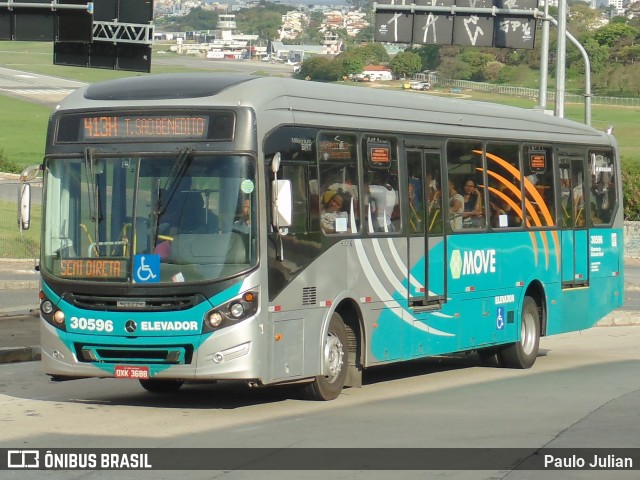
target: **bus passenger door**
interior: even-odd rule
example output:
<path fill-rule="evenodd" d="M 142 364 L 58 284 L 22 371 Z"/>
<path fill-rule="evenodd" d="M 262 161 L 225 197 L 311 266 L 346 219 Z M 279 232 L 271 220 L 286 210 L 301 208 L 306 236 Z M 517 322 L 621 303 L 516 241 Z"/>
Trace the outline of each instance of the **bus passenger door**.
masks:
<path fill-rule="evenodd" d="M 446 300 L 445 283 L 445 254 L 443 238 L 443 220 L 442 213 L 440 151 L 421 148 L 411 148 L 406 150 L 408 178 L 407 199 L 403 202 L 407 207 L 408 245 L 408 299 L 409 307 L 438 307 Z"/>
<path fill-rule="evenodd" d="M 561 207 L 562 245 L 562 284 L 564 288 L 569 288 L 587 285 L 589 280 L 588 261 L 588 252 L 587 207 L 585 200 L 588 187 L 584 175 L 584 164 L 582 158 L 572 158 L 564 157 L 559 160 L 561 193 L 560 200 Z"/>

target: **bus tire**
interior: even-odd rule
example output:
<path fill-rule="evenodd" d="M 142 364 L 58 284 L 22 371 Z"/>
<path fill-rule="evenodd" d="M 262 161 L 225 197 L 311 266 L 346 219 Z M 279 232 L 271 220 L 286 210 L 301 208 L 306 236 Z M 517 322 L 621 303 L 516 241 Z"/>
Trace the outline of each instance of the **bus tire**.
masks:
<path fill-rule="evenodd" d="M 334 312 L 331 319 L 327 333 L 323 343 L 322 359 L 324 370 L 328 374 L 315 377 L 312 383 L 308 384 L 305 388 L 307 396 L 314 400 L 326 401 L 335 399 L 340 393 L 344 386 L 347 374 L 348 366 L 348 340 L 347 331 L 341 316 L 336 312 Z"/>
<path fill-rule="evenodd" d="M 179 380 L 159 379 L 141 379 L 139 381 L 142 387 L 146 390 L 150 392 L 157 393 L 169 393 L 174 392 L 180 389 L 184 382 Z"/>
<path fill-rule="evenodd" d="M 500 355 L 503 366 L 510 368 L 529 369 L 535 362 L 538 354 L 541 328 L 541 321 L 538 307 L 535 301 L 532 297 L 526 296 L 523 302 L 521 317 L 521 325 L 520 340 L 505 347 L 501 350 Z"/>

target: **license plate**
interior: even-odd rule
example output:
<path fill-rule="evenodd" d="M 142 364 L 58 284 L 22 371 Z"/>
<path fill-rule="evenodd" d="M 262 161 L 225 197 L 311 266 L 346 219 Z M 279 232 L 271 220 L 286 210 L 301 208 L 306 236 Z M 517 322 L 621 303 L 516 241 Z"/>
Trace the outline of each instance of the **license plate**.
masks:
<path fill-rule="evenodd" d="M 119 365 L 115 367 L 114 374 L 116 378 L 135 379 L 150 379 L 149 371 L 148 367 L 137 366 Z"/>

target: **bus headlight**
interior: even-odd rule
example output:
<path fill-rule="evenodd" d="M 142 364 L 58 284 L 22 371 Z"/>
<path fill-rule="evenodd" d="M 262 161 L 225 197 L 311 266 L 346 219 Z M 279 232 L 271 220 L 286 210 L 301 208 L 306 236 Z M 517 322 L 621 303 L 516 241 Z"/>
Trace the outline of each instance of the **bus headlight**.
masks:
<path fill-rule="evenodd" d="M 51 314 L 53 311 L 53 306 L 50 300 L 46 300 L 41 303 L 41 309 L 44 314 Z"/>
<path fill-rule="evenodd" d="M 64 323 L 65 319 L 65 317 L 64 313 L 60 310 L 59 310 L 55 312 L 53 316 L 53 320 L 58 324 L 60 325 Z"/>
<path fill-rule="evenodd" d="M 224 303 L 217 305 L 211 310 L 204 315 L 202 333 L 209 333 L 215 329 L 227 327 L 233 325 L 250 317 L 256 315 L 258 308 L 258 292 L 249 290 L 240 295 L 235 297 Z"/>
<path fill-rule="evenodd" d="M 212 328 L 216 328 L 221 325 L 224 319 L 223 315 L 218 311 L 214 311 L 209 313 L 206 318 L 206 322 L 208 326 Z"/>
<path fill-rule="evenodd" d="M 242 304 L 240 303 L 232 303 L 229 310 L 232 316 L 237 319 L 241 318 L 244 314 L 244 308 Z"/>

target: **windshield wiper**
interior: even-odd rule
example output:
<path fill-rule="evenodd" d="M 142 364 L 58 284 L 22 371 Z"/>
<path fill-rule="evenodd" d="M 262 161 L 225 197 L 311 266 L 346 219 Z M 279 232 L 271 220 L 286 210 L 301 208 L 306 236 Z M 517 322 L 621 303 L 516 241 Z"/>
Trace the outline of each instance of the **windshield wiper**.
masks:
<path fill-rule="evenodd" d="M 88 202 L 89 216 L 94 225 L 94 250 L 98 255 L 99 235 L 99 223 L 102 219 L 102 218 L 99 206 L 99 190 L 94 169 L 94 148 L 86 148 L 84 157 L 86 177 Z"/>
<path fill-rule="evenodd" d="M 174 165 L 163 189 L 164 195 L 159 195 L 153 214 L 154 213 L 158 219 L 165 211 L 172 198 L 176 192 L 184 176 L 190 162 L 192 155 L 195 150 L 194 148 L 185 148 L 179 152 Z"/>
<path fill-rule="evenodd" d="M 100 217 L 98 202 L 98 189 L 94 171 L 94 159 L 93 155 L 94 151 L 92 148 L 86 148 L 84 157 L 87 186 L 87 192 L 89 204 L 88 206 L 90 219 L 96 223 L 100 220 L 99 215 Z"/>

